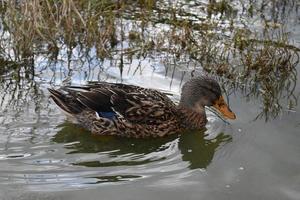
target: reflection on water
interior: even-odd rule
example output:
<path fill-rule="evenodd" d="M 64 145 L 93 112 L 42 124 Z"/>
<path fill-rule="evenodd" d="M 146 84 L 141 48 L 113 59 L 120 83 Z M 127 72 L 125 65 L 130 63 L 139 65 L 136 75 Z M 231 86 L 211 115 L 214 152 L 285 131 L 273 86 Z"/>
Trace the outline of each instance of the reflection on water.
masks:
<path fill-rule="evenodd" d="M 179 148 L 183 161 L 189 162 L 189 169 L 201 168 L 205 168 L 210 164 L 217 149 L 221 144 L 225 144 L 231 141 L 231 136 L 220 133 L 214 138 L 206 139 L 204 133 L 199 131 L 189 132 L 184 133 L 161 138 L 135 139 L 91 135 L 91 133 L 73 124 L 66 123 L 62 125 L 63 128 L 53 137 L 52 141 L 59 143 L 71 143 L 64 147 L 70 150 L 67 154 L 92 153 L 102 154 L 110 158 L 103 158 L 104 161 L 96 160 L 72 163 L 75 165 L 79 165 L 89 167 L 105 167 L 122 166 L 141 165 L 153 162 L 161 161 L 167 159 L 170 154 L 175 148 Z"/>
<path fill-rule="evenodd" d="M 39 135 L 33 136 L 44 138 L 40 139 L 19 141 L 15 139 L 7 140 L 7 149 L 2 151 L 0 155 L 0 163 L 2 167 L 0 171 L 1 186 L 9 185 L 14 185 L 27 188 L 31 190 L 65 190 L 90 187 L 105 183 L 124 183 L 130 181 L 136 181 L 140 179 L 154 178 L 155 179 L 161 178 L 167 180 L 175 175 L 185 174 L 187 169 L 198 169 L 205 170 L 212 161 L 219 148 L 231 141 L 231 136 L 223 133 L 218 133 L 219 125 L 210 128 L 204 132 L 200 131 L 188 132 L 163 138 L 134 139 L 106 136 L 105 137 L 93 135 L 89 132 L 71 123 L 64 123 L 56 127 L 51 128 L 53 135 Z M 48 120 L 53 122 L 53 118 Z M 222 128 L 219 130 L 226 130 Z M 19 145 L 21 141 L 22 146 Z"/>
<path fill-rule="evenodd" d="M 129 82 L 131 77 L 142 74 L 147 75 L 154 72 L 163 74 L 167 77 L 185 79 L 192 73 L 205 71 L 225 78 L 224 84 L 231 92 L 242 91 L 246 98 L 259 98 L 262 103 L 261 111 L 256 115 L 267 120 L 279 116 L 284 110 L 292 110 L 297 103 L 298 94 L 293 94 L 296 83 L 296 67 L 299 62 L 299 49 L 292 39 L 297 37 L 297 26 L 298 4 L 296 0 L 286 1 L 276 1 L 269 3 L 262 1 L 160 1 L 72 1 L 60 3 L 53 1 L 42 2 L 34 1 L 15 2 L 11 1 L 0 4 L 1 21 L 4 25 L 0 31 L 0 63 L 5 66 L 0 69 L 2 76 L 15 83 L 15 88 L 19 87 L 17 83 L 25 79 L 34 85 L 37 77 L 43 81 L 56 85 L 76 83 L 80 84 L 90 80 L 115 80 Z M 21 93 L 23 89 L 15 90 Z"/>
<path fill-rule="evenodd" d="M 250 157 L 250 164 L 246 162 L 243 172 L 249 170 L 250 174 L 241 189 L 249 190 L 254 185 L 263 188 L 266 196 L 274 192 L 264 188 L 286 179 L 290 182 L 285 165 L 291 166 L 297 160 L 286 155 L 294 155 L 298 148 L 298 139 L 293 137 L 298 130 L 291 126 L 282 131 L 287 137 L 274 136 L 274 130 L 298 119 L 290 117 L 286 113 L 296 113 L 299 94 L 297 69 L 299 65 L 299 2 L 295 0 L 283 1 L 254 1 L 250 0 L 232 1 L 164 1 L 79 1 L 2 1 L 0 5 L 0 188 L 20 188 L 24 190 L 53 191 L 97 187 L 107 184 L 131 184 L 137 187 L 143 180 L 145 185 L 155 185 L 159 182 L 182 186 L 196 180 L 193 195 L 197 194 L 200 187 L 204 192 L 217 192 L 216 186 L 229 180 L 240 183 L 241 179 L 234 179 L 236 174 L 232 168 L 239 166 L 242 159 L 237 156 L 229 167 L 221 165 L 215 176 L 209 172 L 210 168 L 227 149 L 235 140 L 237 151 Z M 89 81 L 98 81 L 121 82 L 159 89 L 171 94 L 171 99 L 178 102 L 181 85 L 191 76 L 196 76 L 201 73 L 213 74 L 220 80 L 235 111 L 249 111 L 241 114 L 234 123 L 226 124 L 212 116 L 205 132 L 189 132 L 162 138 L 145 140 L 95 136 L 76 125 L 65 122 L 65 118 L 55 105 L 49 101 L 46 88 L 72 84 L 84 84 Z M 278 179 L 263 183 L 252 178 L 258 171 Z M 236 138 L 251 130 L 257 134 L 241 141 Z M 202 188 L 203 174 L 208 177 L 207 183 L 212 189 Z M 222 192 L 221 199 L 234 190 L 226 186 L 226 192 Z M 224 182 L 218 172 L 222 172 L 226 173 Z M 283 153 L 272 161 L 273 154 Z M 264 129 L 271 124 L 277 128 Z M 261 118 L 271 121 L 266 125 Z M 269 154 L 265 155 L 267 147 L 271 149 Z M 268 172 L 261 170 L 268 166 Z M 290 147 L 292 151 L 284 151 Z"/>
<path fill-rule="evenodd" d="M 191 169 L 202 168 L 206 168 L 211 162 L 216 151 L 218 147 L 231 141 L 232 137 L 223 133 L 221 133 L 214 138 L 210 139 L 205 139 L 205 137 L 201 134 L 194 133 L 192 134 L 188 134 L 182 135 L 182 136 L 179 141 L 178 146 L 182 155 L 182 159 L 189 162 L 190 163 L 189 168 Z"/>

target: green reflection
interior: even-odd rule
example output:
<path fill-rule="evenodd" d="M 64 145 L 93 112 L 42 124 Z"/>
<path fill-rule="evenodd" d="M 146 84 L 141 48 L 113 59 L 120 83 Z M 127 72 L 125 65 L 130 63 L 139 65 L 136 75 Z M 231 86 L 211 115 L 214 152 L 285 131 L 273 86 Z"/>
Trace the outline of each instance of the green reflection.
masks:
<path fill-rule="evenodd" d="M 93 153 L 114 151 L 109 153 L 111 156 L 131 153 L 140 154 L 147 154 L 156 151 L 161 151 L 167 148 L 162 146 L 162 145 L 175 139 L 176 139 L 177 135 L 173 135 L 169 137 L 159 138 L 139 139 L 131 138 L 127 138 L 108 136 L 98 136 L 93 134 L 77 125 L 69 123 L 65 123 L 61 125 L 62 129 L 56 134 L 52 140 L 57 143 L 61 143 L 80 142 L 65 147 L 71 150 L 68 154 L 79 153 Z"/>
<path fill-rule="evenodd" d="M 68 144 L 64 147 L 70 150 L 67 154 L 84 153 L 104 153 L 111 158 L 116 158 L 119 156 L 123 156 L 122 160 L 107 161 L 103 162 L 98 160 L 75 163 L 72 164 L 89 167 L 101 167 L 124 166 L 129 166 L 146 164 L 152 162 L 165 160 L 167 157 L 163 155 L 159 155 L 149 156 L 150 153 L 157 152 L 168 151 L 178 144 L 178 148 L 182 156 L 182 160 L 189 162 L 189 169 L 201 168 L 205 168 L 210 164 L 217 149 L 220 145 L 225 144 L 231 141 L 232 137 L 223 133 L 219 134 L 214 138 L 210 139 L 205 139 L 205 136 L 203 132 L 195 131 L 188 132 L 178 135 L 172 135 L 168 137 L 143 139 L 127 138 L 108 136 L 97 136 L 76 125 L 69 123 L 65 123 L 61 125 L 62 129 L 53 137 L 52 141 L 59 143 L 71 143 L 69 146 Z"/>
<path fill-rule="evenodd" d="M 88 178 L 93 178 L 97 180 L 95 181 L 93 181 L 85 184 L 98 184 L 110 182 L 114 182 L 129 181 L 135 179 L 141 178 L 141 176 L 129 175 L 117 175 L 113 176 L 104 176 L 90 177 Z"/>
<path fill-rule="evenodd" d="M 228 143 L 232 141 L 232 137 L 223 133 L 218 134 L 215 138 L 209 139 L 205 139 L 204 135 L 196 132 L 192 132 L 185 134 L 181 135 L 178 146 L 181 152 L 183 161 L 189 161 L 190 165 L 189 167 L 190 169 L 201 168 L 206 168 L 211 162 L 216 152 L 217 148 L 224 144 Z"/>

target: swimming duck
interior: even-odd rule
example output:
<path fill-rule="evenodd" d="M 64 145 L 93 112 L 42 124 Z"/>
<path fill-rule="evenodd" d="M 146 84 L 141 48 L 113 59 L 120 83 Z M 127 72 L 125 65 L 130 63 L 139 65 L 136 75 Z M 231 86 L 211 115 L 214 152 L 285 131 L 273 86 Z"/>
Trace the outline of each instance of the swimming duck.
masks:
<path fill-rule="evenodd" d="M 166 94 L 154 89 L 143 88 L 138 86 L 122 84 L 117 84 L 102 82 L 97 82 L 82 86 L 71 86 L 63 87 L 58 90 L 48 88 L 54 101 L 65 113 L 82 126 L 90 131 L 94 134 L 103 135 L 114 135 L 137 138 L 152 137 L 161 137 L 187 130 L 203 128 L 207 122 L 205 111 L 205 105 L 213 108 L 226 118 L 235 119 L 235 115 L 226 104 L 222 96 L 220 86 L 214 79 L 201 76 L 202 77 L 193 78 L 186 82 L 182 88 L 181 98 L 178 106 L 168 98 Z"/>

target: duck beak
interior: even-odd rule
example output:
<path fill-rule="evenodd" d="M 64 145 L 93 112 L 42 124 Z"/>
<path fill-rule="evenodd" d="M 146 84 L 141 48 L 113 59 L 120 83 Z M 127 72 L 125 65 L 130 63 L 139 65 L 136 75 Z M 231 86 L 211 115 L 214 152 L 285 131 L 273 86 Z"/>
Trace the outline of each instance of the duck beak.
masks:
<path fill-rule="evenodd" d="M 223 97 L 224 96 L 220 96 L 220 98 L 214 102 L 213 107 L 219 111 L 223 116 L 229 119 L 236 119 L 236 115 L 234 114 L 226 103 Z"/>

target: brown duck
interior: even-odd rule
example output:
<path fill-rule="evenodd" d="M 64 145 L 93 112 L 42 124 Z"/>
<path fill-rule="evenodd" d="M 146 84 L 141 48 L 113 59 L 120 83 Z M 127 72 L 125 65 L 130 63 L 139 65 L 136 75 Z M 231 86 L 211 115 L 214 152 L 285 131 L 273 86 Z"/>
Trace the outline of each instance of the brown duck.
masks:
<path fill-rule="evenodd" d="M 183 85 L 180 103 L 176 105 L 163 93 L 157 90 L 144 88 L 131 85 L 107 83 L 105 82 L 96 82 L 81 87 L 73 86 L 63 87 L 59 90 L 49 89 L 52 98 L 57 105 L 83 127 L 98 135 L 114 135 L 139 138 L 148 137 L 160 137 L 192 129 L 200 129 L 204 127 L 207 121 L 205 111 L 205 106 L 211 107 L 219 112 L 225 117 L 231 119 L 235 119 L 235 114 L 229 109 L 222 96 L 220 86 L 215 80 L 205 77 L 197 77 L 190 80 Z"/>

